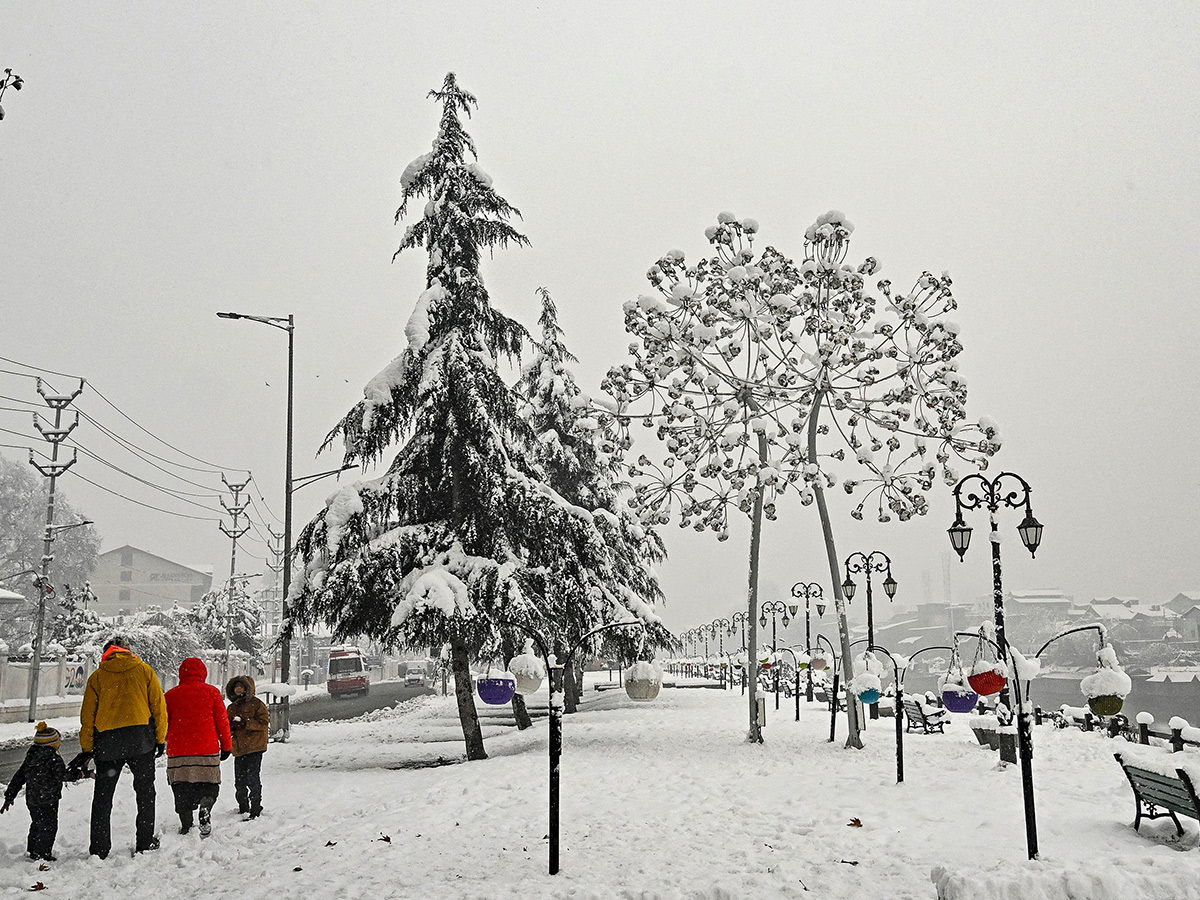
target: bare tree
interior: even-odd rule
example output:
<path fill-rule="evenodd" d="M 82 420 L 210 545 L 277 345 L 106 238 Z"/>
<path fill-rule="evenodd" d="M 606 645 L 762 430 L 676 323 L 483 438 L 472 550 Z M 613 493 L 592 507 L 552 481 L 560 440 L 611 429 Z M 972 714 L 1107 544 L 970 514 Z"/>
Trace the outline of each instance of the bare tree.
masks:
<path fill-rule="evenodd" d="M 923 272 L 909 293 L 895 293 L 887 280 L 877 282 L 883 308 L 864 283 L 879 267 L 870 256 L 857 267 L 845 263 L 852 226 L 841 213 L 830 211 L 805 232 L 804 258 L 799 265 L 772 247 L 756 253 L 757 222 L 723 212 L 705 234 L 715 253 L 689 266 L 682 251 L 670 250 L 647 272 L 653 291 L 625 304 L 626 330 L 638 339 L 630 347 L 631 361 L 610 369 L 603 386 L 616 400 L 614 411 L 626 450 L 633 444 L 628 428 L 635 419 L 652 429 L 667 451 L 658 463 L 643 455 L 634 469 L 637 505 L 644 522 L 664 524 L 677 506 L 681 526 L 713 531 L 726 540 L 730 506 L 748 515 L 751 522 L 748 599 L 749 652 L 756 651 L 759 560 L 762 520 L 776 518 L 776 498 L 793 489 L 805 505 L 817 503 L 828 558 L 847 684 L 853 676 L 845 598 L 841 589 L 833 529 L 825 491 L 836 484 L 835 463 L 857 463 L 856 479 L 842 481 L 845 491 L 862 497 L 850 513 L 861 520 L 869 503 L 881 523 L 927 513 L 926 493 L 939 475 L 951 486 L 959 479 L 950 462 L 955 455 L 982 469 L 1001 444 L 995 424 L 986 418 L 969 425 L 965 419 L 966 381 L 958 372 L 959 326 L 942 318 L 956 307 L 949 276 Z M 863 746 L 854 703 L 847 703 L 848 746 Z M 750 742 L 763 740 L 755 716 L 755 679 L 749 679 Z"/>

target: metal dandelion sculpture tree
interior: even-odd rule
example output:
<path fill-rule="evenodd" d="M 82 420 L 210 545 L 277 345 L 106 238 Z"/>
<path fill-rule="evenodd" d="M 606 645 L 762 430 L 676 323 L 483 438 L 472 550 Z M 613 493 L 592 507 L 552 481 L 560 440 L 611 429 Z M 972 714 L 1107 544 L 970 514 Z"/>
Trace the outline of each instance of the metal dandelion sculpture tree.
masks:
<path fill-rule="evenodd" d="M 777 498 L 793 490 L 804 505 L 817 503 L 833 585 L 846 679 L 852 678 L 850 642 L 826 491 L 838 482 L 837 468 L 853 470 L 841 486 L 858 500 L 850 515 L 860 519 L 868 512 L 883 522 L 927 513 L 926 493 L 939 476 L 952 486 L 959 477 L 951 462 L 957 458 L 983 469 L 1002 441 L 993 421 L 966 422 L 967 381 L 958 374 L 959 326 L 943 317 L 956 308 L 949 276 L 923 272 L 909 293 L 898 293 L 886 279 L 877 282 L 878 299 L 865 283 L 879 268 L 873 257 L 856 266 L 845 262 L 852 226 L 840 212 L 829 212 L 805 232 L 803 260 L 798 264 L 772 247 L 756 251 L 757 222 L 725 213 L 705 232 L 713 254 L 690 265 L 681 251 L 668 251 L 647 273 L 654 290 L 624 305 L 626 330 L 635 337 L 628 361 L 609 370 L 602 387 L 615 399 L 615 417 L 625 449 L 632 447 L 631 424 L 638 422 L 652 430 L 667 452 L 655 462 L 643 454 L 630 470 L 635 480 L 635 505 L 644 522 L 664 525 L 676 514 L 681 527 L 712 531 L 727 540 L 729 509 L 735 508 L 751 519 L 748 604 L 749 648 L 757 647 L 758 571 L 762 518 L 775 519 Z M 763 740 L 756 719 L 756 684 L 749 679 L 750 741 Z M 847 704 L 848 746 L 862 747 L 854 704 Z"/>

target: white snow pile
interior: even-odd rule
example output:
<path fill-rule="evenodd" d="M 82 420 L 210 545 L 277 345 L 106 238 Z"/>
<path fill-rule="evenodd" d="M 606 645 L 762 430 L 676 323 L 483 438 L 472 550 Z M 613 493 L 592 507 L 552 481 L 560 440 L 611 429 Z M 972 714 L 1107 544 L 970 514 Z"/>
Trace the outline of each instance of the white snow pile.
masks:
<path fill-rule="evenodd" d="M 1194 765 L 1200 756 L 1193 747 L 1174 754 L 1072 729 L 1035 727 L 1035 784 L 1040 860 L 1027 860 L 1020 767 L 996 765 L 996 753 L 979 745 L 961 717 L 951 719 L 942 736 L 905 738 L 905 781 L 896 784 L 893 723 L 869 722 L 863 751 L 846 750 L 844 716 L 831 744 L 826 706 L 802 701 L 800 722 L 787 705 L 769 714 L 764 744 L 747 744 L 747 701 L 740 691 L 664 689 L 652 703 L 632 701 L 622 690 L 593 690 L 609 673 L 587 673 L 581 711 L 563 718 L 559 875 L 547 875 L 547 750 L 546 687 L 527 697 L 535 727 L 518 732 L 507 707 L 479 708 L 488 759 L 466 763 L 453 686 L 448 697 L 429 695 L 355 719 L 293 725 L 291 741 L 271 744 L 263 759 L 264 816 L 247 822 L 234 810 L 232 761 L 223 763 L 225 783 L 213 814 L 213 836 L 181 835 L 160 759 L 156 807 L 161 849 L 133 857 L 135 804 L 128 778 L 118 783 L 112 820 L 114 851 L 107 860 L 89 859 L 87 830 L 93 783 L 67 785 L 60 805 L 56 860 L 44 869 L 24 856 L 29 819 L 22 799 L 0 819 L 0 897 L 24 896 L 40 881 L 47 897 L 119 897 L 128 900 L 245 900 L 248 892 L 278 900 L 397 898 L 401 900 L 746 900 L 822 898 L 886 900 L 1200 900 L 1200 840 L 1197 823 L 1185 818 L 1182 838 L 1169 819 L 1145 821 L 1133 832 L 1133 792 L 1111 753 L 1145 750 L 1165 765 Z"/>
<path fill-rule="evenodd" d="M 508 671 L 517 676 L 532 679 L 539 679 L 545 677 L 545 667 L 543 662 L 535 653 L 528 651 L 513 657 L 508 666 Z"/>
<path fill-rule="evenodd" d="M 405 597 L 397 606 L 391 618 L 391 625 L 400 625 L 413 613 L 422 609 L 435 609 L 448 618 L 458 613 L 465 617 L 474 613 L 467 586 L 458 576 L 441 566 L 435 564 L 412 572 L 404 578 L 399 587 Z"/>
<path fill-rule="evenodd" d="M 881 681 L 878 675 L 870 671 L 863 671 L 856 675 L 851 681 L 849 686 L 851 692 L 857 695 L 861 695 L 869 691 L 880 692 L 882 688 Z"/>
<path fill-rule="evenodd" d="M 663 673 L 660 667 L 652 661 L 637 661 L 625 671 L 624 682 L 645 681 L 661 684 L 663 680 Z"/>
<path fill-rule="evenodd" d="M 363 513 L 364 509 L 361 498 L 355 486 L 345 485 L 329 495 L 326 500 L 326 512 L 325 519 L 328 554 L 331 559 L 336 555 L 347 523 L 351 516 Z"/>

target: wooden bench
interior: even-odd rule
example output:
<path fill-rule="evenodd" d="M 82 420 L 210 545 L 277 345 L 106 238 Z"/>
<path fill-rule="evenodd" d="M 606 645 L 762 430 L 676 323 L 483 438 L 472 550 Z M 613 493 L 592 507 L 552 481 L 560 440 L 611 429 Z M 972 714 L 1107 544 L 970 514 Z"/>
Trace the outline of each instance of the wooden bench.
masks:
<path fill-rule="evenodd" d="M 904 699 L 901 704 L 906 720 L 906 731 L 911 731 L 920 728 L 924 734 L 943 733 L 948 715 L 944 711 L 941 715 L 933 714 L 927 714 L 919 701 Z"/>
<path fill-rule="evenodd" d="M 1193 781 L 1183 769 L 1177 769 L 1175 777 L 1128 764 L 1118 752 L 1113 754 L 1121 766 L 1134 792 L 1136 811 L 1134 826 L 1136 832 L 1144 815 L 1148 818 L 1170 817 L 1175 824 L 1179 835 L 1184 833 L 1176 813 L 1200 820 L 1200 804 Z"/>

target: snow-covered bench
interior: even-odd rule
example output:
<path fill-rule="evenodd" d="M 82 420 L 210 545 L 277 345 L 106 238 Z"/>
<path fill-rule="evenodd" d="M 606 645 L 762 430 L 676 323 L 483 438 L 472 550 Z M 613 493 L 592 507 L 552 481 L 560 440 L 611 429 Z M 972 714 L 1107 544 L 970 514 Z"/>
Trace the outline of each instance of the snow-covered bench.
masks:
<path fill-rule="evenodd" d="M 944 727 L 949 715 L 945 709 L 929 709 L 916 697 L 910 698 L 906 697 L 901 701 L 906 720 L 906 731 L 911 731 L 919 727 L 925 734 L 944 733 Z"/>
<path fill-rule="evenodd" d="M 1144 815 L 1150 819 L 1169 816 L 1176 825 L 1178 834 L 1183 835 L 1183 828 L 1176 814 L 1181 814 L 1200 821 L 1200 804 L 1193 781 L 1184 769 L 1176 768 L 1174 776 L 1165 771 L 1154 771 L 1126 762 L 1120 753 L 1113 754 L 1125 773 L 1134 792 L 1136 812 L 1134 826 L 1136 832 Z"/>

